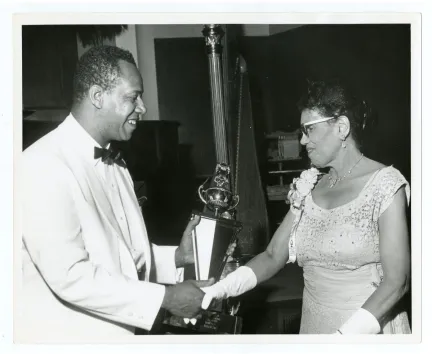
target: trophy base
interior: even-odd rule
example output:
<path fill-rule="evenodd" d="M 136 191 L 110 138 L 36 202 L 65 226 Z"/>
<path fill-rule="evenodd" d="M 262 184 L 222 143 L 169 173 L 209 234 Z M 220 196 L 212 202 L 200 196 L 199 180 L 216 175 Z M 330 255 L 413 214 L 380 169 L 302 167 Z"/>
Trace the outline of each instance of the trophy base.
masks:
<path fill-rule="evenodd" d="M 219 312 L 206 310 L 202 312 L 197 319 L 195 324 L 185 322 L 184 318 L 170 314 L 166 311 L 162 323 L 157 330 L 158 334 L 227 334 L 241 334 L 242 324 L 242 318 L 237 316 L 230 315 Z"/>

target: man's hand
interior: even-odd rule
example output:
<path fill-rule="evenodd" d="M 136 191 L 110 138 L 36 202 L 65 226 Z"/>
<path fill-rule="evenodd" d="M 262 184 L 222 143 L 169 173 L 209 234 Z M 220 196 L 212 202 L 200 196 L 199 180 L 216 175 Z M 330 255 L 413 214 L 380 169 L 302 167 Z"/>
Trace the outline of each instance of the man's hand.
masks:
<path fill-rule="evenodd" d="M 214 282 L 213 278 L 206 281 L 200 281 L 188 280 L 182 283 L 166 287 L 165 295 L 162 303 L 162 307 L 175 315 L 186 318 L 193 318 L 201 312 L 201 306 L 204 295 L 204 292 L 199 288 L 212 285 Z"/>
<path fill-rule="evenodd" d="M 182 267 L 188 264 L 194 264 L 193 248 L 192 235 L 193 231 L 200 221 L 200 215 L 195 215 L 189 222 L 184 232 L 179 246 L 175 252 L 175 263 L 177 268 Z"/>

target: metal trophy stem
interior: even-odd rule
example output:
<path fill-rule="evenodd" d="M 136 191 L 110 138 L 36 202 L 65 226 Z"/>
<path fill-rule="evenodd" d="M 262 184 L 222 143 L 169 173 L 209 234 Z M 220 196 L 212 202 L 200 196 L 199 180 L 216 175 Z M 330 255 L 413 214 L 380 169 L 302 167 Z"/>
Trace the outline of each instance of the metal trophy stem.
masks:
<path fill-rule="evenodd" d="M 210 81 L 212 101 L 212 110 L 214 133 L 216 152 L 216 159 L 218 163 L 228 164 L 228 153 L 226 129 L 226 124 L 225 109 L 223 95 L 223 83 L 221 65 L 221 57 L 222 49 L 221 40 L 224 34 L 223 28 L 219 25 L 210 24 L 205 26 L 202 32 L 205 38 L 207 51 L 209 62 Z"/>
<path fill-rule="evenodd" d="M 239 201 L 238 196 L 234 196 L 231 190 L 231 177 L 229 165 L 228 146 L 227 142 L 226 123 L 227 119 L 223 91 L 223 79 L 221 65 L 221 58 L 222 50 L 221 39 L 225 35 L 221 25 L 211 24 L 205 26 L 202 32 L 205 38 L 206 44 L 206 48 L 209 61 L 209 72 L 212 102 L 212 110 L 214 135 L 217 165 L 208 189 L 204 191 L 204 186 L 200 186 L 198 191 L 201 199 L 214 214 L 214 216 L 232 219 L 234 214 L 234 209 L 237 205 Z"/>

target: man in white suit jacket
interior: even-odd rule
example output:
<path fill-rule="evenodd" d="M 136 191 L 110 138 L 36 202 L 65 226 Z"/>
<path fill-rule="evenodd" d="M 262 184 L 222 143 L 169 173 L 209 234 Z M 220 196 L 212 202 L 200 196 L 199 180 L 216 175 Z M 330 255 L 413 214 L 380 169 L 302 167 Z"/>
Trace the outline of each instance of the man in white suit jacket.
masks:
<path fill-rule="evenodd" d="M 108 148 L 112 140 L 130 140 L 140 115 L 146 113 L 141 97 L 144 85 L 131 53 L 116 47 L 102 46 L 90 49 L 79 61 L 74 80 L 74 100 L 71 113 L 59 127 L 36 142 L 23 153 L 22 186 L 22 214 L 23 236 L 22 286 L 19 293 L 16 340 L 29 342 L 74 341 L 88 341 L 110 339 L 123 335 L 133 335 L 135 327 L 150 330 L 161 307 L 175 314 L 189 318 L 198 314 L 204 293 L 198 287 L 209 284 L 191 281 L 176 284 L 181 274 L 181 267 L 193 261 L 190 232 L 200 220 L 192 220 L 187 227 L 179 247 L 160 247 L 150 244 L 138 202 L 134 193 L 133 182 L 127 168 L 99 148 Z M 152 267 L 156 270 L 156 283 L 149 282 L 149 274 Z M 102 159 L 96 152 L 103 154 Z"/>

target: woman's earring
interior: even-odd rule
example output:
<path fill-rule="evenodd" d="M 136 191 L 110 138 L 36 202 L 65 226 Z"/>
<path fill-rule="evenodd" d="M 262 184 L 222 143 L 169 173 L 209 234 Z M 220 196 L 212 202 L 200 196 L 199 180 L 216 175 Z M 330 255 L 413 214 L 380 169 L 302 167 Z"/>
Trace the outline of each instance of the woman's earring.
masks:
<path fill-rule="evenodd" d="M 345 139 L 347 138 L 343 137 L 342 138 L 342 143 L 341 144 L 342 148 L 346 149 L 344 148 L 346 148 L 346 144 Z"/>

